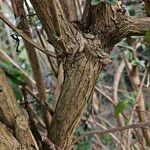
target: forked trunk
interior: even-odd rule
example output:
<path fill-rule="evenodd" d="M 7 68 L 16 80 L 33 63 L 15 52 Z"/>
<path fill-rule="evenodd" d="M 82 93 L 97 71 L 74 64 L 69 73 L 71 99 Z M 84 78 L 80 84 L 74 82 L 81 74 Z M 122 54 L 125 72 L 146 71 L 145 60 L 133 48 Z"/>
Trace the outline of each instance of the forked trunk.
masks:
<path fill-rule="evenodd" d="M 126 14 L 126 11 L 122 8 L 120 0 L 116 0 L 116 3 L 113 5 L 103 2 L 97 5 L 93 6 L 88 6 L 86 10 L 83 14 L 82 21 L 79 23 L 73 20 L 73 22 L 69 22 L 70 16 L 67 17 L 68 12 L 66 12 L 66 3 L 62 4 L 62 0 L 30 0 L 30 1 L 34 8 L 44 28 L 48 38 L 48 40 L 55 48 L 57 52 L 59 60 L 61 60 L 63 64 L 64 72 L 64 81 L 61 93 L 58 101 L 56 107 L 52 120 L 50 127 L 46 130 L 48 130 L 48 138 L 55 144 L 62 149 L 66 150 L 71 143 L 73 139 L 73 135 L 75 130 L 78 125 L 81 118 L 83 114 L 86 109 L 92 95 L 95 84 L 101 70 L 104 65 L 110 62 L 110 60 L 107 53 L 110 52 L 112 47 L 124 38 L 130 35 L 143 35 L 149 27 L 150 20 L 147 18 L 138 19 L 134 19 L 130 17 Z M 72 19 L 77 18 L 75 17 L 71 17 Z M 68 0 L 63 1 L 68 2 Z M 87 0 L 90 2 L 92 0 Z"/>

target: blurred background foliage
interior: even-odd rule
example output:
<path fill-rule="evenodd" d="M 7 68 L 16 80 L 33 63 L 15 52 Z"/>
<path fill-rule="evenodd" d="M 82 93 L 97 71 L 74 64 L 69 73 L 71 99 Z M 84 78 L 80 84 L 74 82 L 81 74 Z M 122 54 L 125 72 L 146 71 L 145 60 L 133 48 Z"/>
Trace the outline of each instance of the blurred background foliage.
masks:
<path fill-rule="evenodd" d="M 114 81 L 119 67 L 122 61 L 127 60 L 133 68 L 138 66 L 138 74 L 141 80 L 143 79 L 144 72 L 150 61 L 150 46 L 148 43 L 150 40 L 150 29 L 144 37 L 133 36 L 123 40 L 114 47 L 111 53 L 112 63 L 106 66 L 103 71 L 100 75 L 91 103 L 88 108 L 88 110 L 84 116 L 75 134 L 77 136 L 81 135 L 87 131 L 97 130 L 101 129 L 101 130 L 117 126 L 116 118 L 120 113 L 124 113 L 129 117 L 131 110 L 135 104 L 137 92 L 133 87 L 131 81 L 132 79 L 127 72 L 126 66 L 124 67 L 121 73 L 118 90 L 118 102 L 115 107 L 111 102 L 115 98 L 113 97 L 114 91 Z M 22 87 L 23 87 L 29 84 L 29 78 L 33 76 L 29 62 L 23 42 L 21 38 L 17 35 L 6 25 L 0 20 L 0 67 L 4 69 L 8 79 L 8 81 L 12 88 L 18 101 L 24 110 L 24 100 L 22 91 Z M 120 133 L 116 133 L 114 134 L 107 134 L 101 137 L 96 135 L 92 136 L 88 136 L 78 143 L 75 146 L 77 150 L 96 150 L 97 148 L 102 149 L 107 149 L 111 150 L 116 149 L 118 143 L 116 142 L 120 136 Z M 57 86 L 56 81 L 56 77 L 54 73 L 51 65 L 45 56 L 45 55 L 38 51 L 37 51 L 42 71 L 43 77 L 44 82 L 47 90 L 48 101 L 51 105 L 55 104 L 54 99 L 54 92 Z M 29 3 L 30 11 L 28 10 L 27 16 L 34 41 L 36 41 L 39 45 L 43 45 L 47 47 L 53 51 L 54 49 L 51 45 L 47 44 L 47 40 L 43 28 L 30 4 Z M 131 16 L 145 16 L 144 3 L 138 0 L 123 0 L 123 6 Z M 147 115 L 150 119 L 150 113 L 148 112 L 150 109 L 150 79 L 149 74 L 144 83 L 143 89 L 146 111 L 143 115 Z M 0 10 L 9 20 L 15 24 L 15 21 L 12 10 L 9 0 L 1 1 Z M 40 116 L 40 107 L 33 97 L 28 94 L 28 101 L 33 107 Z M 133 133 L 133 137 L 131 137 L 132 148 L 139 149 L 139 143 L 134 142 L 136 139 Z M 113 0 L 92 0 L 93 5 L 97 4 L 103 1 L 107 1 L 109 3 L 113 5 L 115 1 Z M 54 67 L 58 69 L 57 64 L 54 58 L 51 63 L 52 63 Z M 135 114 L 133 123 L 138 121 L 137 115 Z M 82 7 L 84 7 L 85 0 L 80 1 Z M 37 89 L 33 87 L 34 94 L 37 94 Z M 139 131 L 138 135 L 142 135 L 141 131 Z M 125 121 L 126 125 L 128 122 L 128 118 Z"/>

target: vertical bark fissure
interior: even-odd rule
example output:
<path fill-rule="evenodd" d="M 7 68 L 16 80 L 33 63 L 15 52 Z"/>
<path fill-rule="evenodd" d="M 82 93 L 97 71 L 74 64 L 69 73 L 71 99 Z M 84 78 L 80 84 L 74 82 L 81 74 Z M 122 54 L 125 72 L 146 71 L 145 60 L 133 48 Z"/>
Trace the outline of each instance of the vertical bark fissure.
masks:
<path fill-rule="evenodd" d="M 87 105 L 88 98 L 91 96 L 91 92 L 95 84 L 95 80 L 96 80 L 102 67 L 102 63 L 105 58 L 106 54 L 99 52 L 101 49 L 105 50 L 105 48 L 113 47 L 114 45 L 129 34 L 129 18 L 121 7 L 121 6 L 118 2 L 114 5 L 109 5 L 105 3 L 100 3 L 99 5 L 91 7 L 91 18 L 88 29 L 85 33 L 83 28 L 78 26 L 77 30 L 70 24 L 68 20 L 65 16 L 63 7 L 58 0 L 55 1 L 55 10 L 58 14 L 58 18 L 62 36 L 58 37 L 54 26 L 52 15 L 48 12 L 46 4 L 44 0 L 30 0 L 40 20 L 44 27 L 48 37 L 49 42 L 51 43 L 64 54 L 62 59 L 64 68 L 65 78 L 63 88 L 57 104 L 51 124 L 51 128 L 48 135 L 51 141 L 55 143 L 58 146 L 63 149 L 71 142 L 70 136 L 72 136 Z M 87 50 L 83 52 L 81 47 L 84 46 L 82 39 L 84 34 L 89 38 L 85 40 L 88 46 Z M 147 28 L 149 20 L 142 26 Z M 79 56 L 73 54 L 76 52 L 82 57 L 80 61 Z M 66 56 L 66 52 L 70 52 L 70 55 Z M 100 61 L 96 58 L 99 57 L 103 60 Z M 78 28 L 79 29 L 83 30 L 78 32 Z M 136 33 L 136 29 L 132 32 Z M 79 49 L 82 53 L 78 53 Z M 92 55 L 96 55 L 95 59 Z M 64 47 L 61 47 L 62 42 Z M 140 33 L 143 33 L 143 29 Z M 81 101 L 84 103 L 81 105 Z M 79 33 L 79 36 L 76 35 Z M 134 27 L 136 26 L 132 24 Z M 138 25 L 137 28 L 138 31 Z"/>
<path fill-rule="evenodd" d="M 72 1 L 68 0 L 60 0 L 60 2 L 64 11 L 65 14 L 67 18 L 70 22 L 74 21 L 78 21 L 77 9 L 76 5 L 75 0 L 70 0 Z"/>
<path fill-rule="evenodd" d="M 102 64 L 100 64 L 93 59 L 95 58 L 89 58 L 84 54 L 80 54 L 85 56 L 83 56 L 83 57 L 73 64 L 70 61 L 68 64 L 68 59 L 65 65 L 64 63 L 65 73 L 65 78 L 62 92 L 59 98 L 52 121 L 51 126 L 51 130 L 49 134 L 49 138 L 57 145 L 64 150 L 72 140 L 72 136 L 85 110 L 88 103 L 89 98 L 93 92 L 93 89 L 96 82 L 96 80 L 102 67 Z M 78 68 L 80 71 L 75 70 Z M 72 59 L 76 59 L 78 58 L 74 58 Z M 55 130 L 55 135 L 54 133 Z"/>

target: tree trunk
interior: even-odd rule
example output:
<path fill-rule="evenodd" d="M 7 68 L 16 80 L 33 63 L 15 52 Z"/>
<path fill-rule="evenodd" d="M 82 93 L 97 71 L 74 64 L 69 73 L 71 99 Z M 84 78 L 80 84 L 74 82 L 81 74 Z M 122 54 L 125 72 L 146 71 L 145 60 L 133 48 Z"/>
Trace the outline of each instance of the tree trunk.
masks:
<path fill-rule="evenodd" d="M 21 146 L 19 142 L 13 137 L 12 133 L 8 130 L 6 126 L 0 122 L 0 146 L 1 150 L 20 150 L 21 148 Z M 26 150 L 25 148 L 24 150 Z"/>
<path fill-rule="evenodd" d="M 10 148 L 10 149 L 17 150 L 17 146 L 18 144 L 18 149 L 21 145 L 21 149 L 30 150 L 38 150 L 37 143 L 36 145 L 35 139 L 34 139 L 29 127 L 27 118 L 25 116 L 21 110 L 14 95 L 12 90 L 9 86 L 7 82 L 7 80 L 3 71 L 0 68 L 0 121 L 4 123 L 7 126 L 5 127 L 1 122 L 0 125 L 0 145 L 5 149 L 6 147 L 6 150 Z M 11 131 L 12 128 L 12 133 L 8 132 Z M 7 129 L 5 128 L 8 127 Z M 15 144 L 14 146 L 12 145 Z"/>
<path fill-rule="evenodd" d="M 110 61 L 108 54 L 112 49 L 112 47 L 122 39 L 129 35 L 141 34 L 145 33 L 145 30 L 148 29 L 149 20 L 143 19 L 142 25 L 139 20 L 133 19 L 128 17 L 125 10 L 121 6 L 121 2 L 117 0 L 114 6 L 104 2 L 94 6 L 91 6 L 91 0 L 88 0 L 86 11 L 83 12 L 82 20 L 79 24 L 75 24 L 75 26 L 67 20 L 68 13 L 68 9 L 66 13 L 65 3 L 68 3 L 68 0 L 65 0 L 64 6 L 63 4 L 62 6 L 59 0 L 50 0 L 45 2 L 44 0 L 30 0 L 47 34 L 48 40 L 56 49 L 63 63 L 64 71 L 64 83 L 62 89 L 61 94 L 57 103 L 55 111 L 52 120 L 50 129 L 48 129 L 48 136 L 52 142 L 56 144 L 59 148 L 65 149 L 71 143 L 73 134 L 85 110 L 89 100 L 91 96 L 98 77 L 103 65 L 109 63 Z"/>
<path fill-rule="evenodd" d="M 127 36 L 132 35 L 143 35 L 149 27 L 150 20 L 147 18 L 138 19 L 134 19 L 128 16 L 125 11 L 121 6 L 121 0 L 116 0 L 116 4 L 112 5 L 105 2 L 101 2 L 101 3 L 92 7 L 90 2 L 88 8 L 83 14 L 81 23 L 70 22 L 68 18 L 70 19 L 69 13 L 70 9 L 66 10 L 65 6 L 70 1 L 64 0 L 64 5 L 58 0 L 30 0 L 30 1 L 34 8 L 44 28 L 48 38 L 49 43 L 53 45 L 57 51 L 57 55 L 58 59 L 62 61 L 63 65 L 64 73 L 64 81 L 61 93 L 55 109 L 51 124 L 48 130 L 48 136 L 51 141 L 55 144 L 62 149 L 66 149 L 73 139 L 73 135 L 76 128 L 82 116 L 93 93 L 93 90 L 100 72 L 105 64 L 109 63 L 110 61 L 108 54 L 112 49 L 113 46 Z M 91 2 L 91 0 L 87 1 Z M 77 17 L 73 17 L 73 19 Z"/>
<path fill-rule="evenodd" d="M 92 57 L 88 54 L 82 53 L 80 55 L 80 53 L 75 56 L 70 58 L 69 57 L 64 60 L 64 72 L 65 77 L 63 86 L 61 94 L 59 98 L 51 124 L 51 129 L 49 133 L 49 137 L 52 141 L 53 142 L 61 148 L 66 150 L 66 146 L 71 143 L 72 139 L 72 136 L 81 118 L 81 117 L 85 110 L 90 100 L 90 98 L 93 94 L 93 90 L 100 71 L 102 68 L 102 63 L 99 63 L 99 60 Z"/>

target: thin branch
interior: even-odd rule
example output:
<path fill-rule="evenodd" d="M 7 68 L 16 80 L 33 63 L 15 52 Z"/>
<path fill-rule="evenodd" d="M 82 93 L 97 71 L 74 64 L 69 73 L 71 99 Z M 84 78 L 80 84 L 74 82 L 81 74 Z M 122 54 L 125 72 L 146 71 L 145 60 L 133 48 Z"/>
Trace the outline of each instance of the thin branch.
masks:
<path fill-rule="evenodd" d="M 148 112 L 148 111 L 136 108 L 136 109 L 134 110 L 143 112 L 146 116 L 150 116 L 150 112 Z"/>
<path fill-rule="evenodd" d="M 125 130 L 129 129 L 142 128 L 150 127 L 150 122 L 145 122 L 147 123 L 141 123 L 133 124 L 121 127 L 113 128 L 105 130 L 99 131 L 92 131 L 85 133 L 82 135 L 76 138 L 74 142 L 72 143 L 74 144 L 78 142 L 84 138 L 85 137 L 91 135 L 97 134 L 101 136 L 108 133 L 112 133 Z M 69 150 L 69 147 L 68 148 Z"/>
<path fill-rule="evenodd" d="M 23 87 L 22 86 L 22 91 L 24 98 L 24 106 L 29 116 L 29 120 L 31 120 L 29 122 L 31 130 L 33 134 L 40 149 L 41 149 L 41 145 L 42 147 L 41 142 L 41 136 L 38 130 L 37 126 L 37 122 L 38 122 L 36 118 L 36 114 L 33 112 L 32 107 L 29 103 L 28 101 L 26 89 Z"/>
<path fill-rule="evenodd" d="M 36 83 L 36 85 L 39 95 L 40 100 L 43 102 L 43 101 L 47 101 L 46 89 L 43 81 L 42 74 L 39 61 L 38 59 L 38 55 L 37 55 L 35 47 L 25 40 L 24 39 L 24 44 L 26 48 L 27 53 L 29 60 L 33 73 L 34 78 Z M 18 25 L 18 28 L 24 31 L 24 35 L 25 34 L 32 39 L 32 37 L 26 16 L 26 13 L 24 8 L 23 1 L 21 0 L 16 0 L 13 2 L 11 2 L 16 4 L 16 8 L 17 13 L 15 18 L 19 17 L 20 19 L 20 21 Z M 43 107 L 42 108 L 42 113 L 44 121 L 47 127 L 48 128 L 50 124 L 51 116 L 47 110 Z"/>
<path fill-rule="evenodd" d="M 65 53 L 68 52 L 68 45 L 66 46 L 67 43 L 72 40 L 75 40 L 74 34 L 72 30 L 73 28 L 66 18 L 64 13 L 61 7 L 61 5 L 59 1 L 53 1 L 54 5 L 52 6 L 51 7 L 51 3 L 50 3 L 52 0 L 47 3 L 50 5 L 50 8 L 53 7 L 54 12 L 50 11 L 49 10 L 47 4 L 45 0 L 30 0 L 31 4 L 33 5 L 34 9 L 44 28 L 48 38 L 48 42 L 51 44 L 58 50 Z M 56 29 L 55 27 L 56 25 Z M 61 31 L 61 35 L 60 33 Z"/>
<path fill-rule="evenodd" d="M 46 0 L 48 5 L 48 10 L 50 13 L 52 17 L 53 26 L 54 26 L 56 31 L 56 35 L 59 36 L 61 35 L 61 27 L 60 26 L 58 14 L 56 6 L 56 1 L 54 0 Z"/>
<path fill-rule="evenodd" d="M 103 91 L 97 86 L 96 85 L 95 90 L 101 94 L 106 98 L 107 98 L 107 100 L 114 106 L 117 104 L 112 100 L 114 99 L 110 99 L 112 98 L 107 95 L 109 94 L 107 94 Z"/>
<path fill-rule="evenodd" d="M 78 0 L 77 1 L 75 0 L 76 2 L 76 6 L 78 11 L 77 14 L 79 13 L 78 18 L 78 20 L 81 20 L 82 14 L 82 7 L 80 2 L 82 1 Z"/>
<path fill-rule="evenodd" d="M 139 102 L 140 95 L 142 94 L 142 89 L 144 85 L 145 80 L 148 74 L 148 68 L 146 66 L 146 69 L 144 73 L 144 75 L 141 82 L 140 86 L 138 90 L 138 93 L 136 98 L 136 102 Z"/>
<path fill-rule="evenodd" d="M 141 18 L 133 17 L 129 17 L 129 26 L 128 35 L 144 35 L 146 32 L 150 27 L 150 17 Z"/>
<path fill-rule="evenodd" d="M 42 37 L 43 33 L 42 32 L 42 36 L 39 30 L 38 29 L 36 24 L 32 24 L 34 27 L 40 42 L 42 47 L 45 49 L 46 49 L 46 46 L 44 41 Z M 46 55 L 49 62 L 49 65 L 45 59 L 47 66 L 48 64 L 48 68 L 50 63 L 50 66 L 55 76 L 57 77 L 57 71 L 52 61 L 52 58 L 50 56 Z M 25 0 L 25 5 L 27 9 L 28 13 L 30 16 L 30 18 L 33 13 L 34 15 L 34 12 L 30 7 L 27 1 Z M 41 55 L 42 58 L 45 56 Z"/>
<path fill-rule="evenodd" d="M 118 92 L 119 82 L 123 71 L 125 67 L 125 63 L 124 60 L 122 60 L 118 68 L 114 77 L 113 90 L 114 88 L 113 95 L 113 96 L 115 103 L 118 103 Z"/>
<path fill-rule="evenodd" d="M 70 0 L 72 1 L 68 0 L 59 0 L 61 4 L 63 10 L 67 18 L 70 22 L 74 21 L 78 21 L 77 9 L 76 4 L 76 0 Z"/>
<path fill-rule="evenodd" d="M 139 78 L 137 72 L 134 71 L 134 73 L 137 73 L 134 75 L 135 76 L 131 78 L 130 74 L 131 74 L 132 68 L 131 64 L 129 64 L 129 63 L 125 57 L 125 53 L 124 56 L 124 58 L 126 65 L 129 76 L 131 82 L 133 86 L 133 87 L 137 92 L 136 101 L 135 99 L 136 103 L 132 109 L 130 114 L 129 123 L 130 124 L 132 123 L 134 115 L 135 110 L 137 106 L 142 107 L 143 110 L 144 108 L 143 109 L 144 105 L 144 101 L 143 97 L 142 90 L 144 83 L 145 80 L 148 73 L 147 67 L 144 73 L 141 83 Z M 139 112 L 139 117 L 140 121 L 145 122 L 147 121 L 147 117 L 145 116 L 143 116 L 142 112 Z M 145 137 L 146 138 L 144 139 L 150 141 L 148 140 L 149 138 L 149 132 L 146 130 L 142 129 L 142 131 Z M 126 132 L 125 132 L 122 138 L 122 142 L 125 136 Z M 129 129 L 128 136 L 130 132 L 130 131 Z M 129 139 L 128 142 L 130 142 Z M 139 86 L 140 84 L 140 88 Z"/>
<path fill-rule="evenodd" d="M 34 84 L 35 86 L 35 81 L 29 76 L 30 75 L 26 73 L 14 60 L 5 53 L 2 51 L 0 51 L 0 59 L 3 59 L 10 62 L 11 64 L 23 74 L 27 80 L 27 83 L 31 88 Z"/>
<path fill-rule="evenodd" d="M 103 95 L 113 106 L 114 106 L 118 105 L 113 101 L 115 100 L 111 99 L 112 98 L 107 95 L 109 94 L 107 94 L 103 91 L 97 86 L 96 88 L 95 86 L 95 90 Z M 123 114 L 124 118 L 128 119 L 128 118 L 122 111 L 122 116 Z"/>
<path fill-rule="evenodd" d="M 48 144 L 46 145 L 48 145 L 50 150 L 62 150 L 53 143 L 45 136 L 42 136 L 42 141 L 46 143 Z"/>
<path fill-rule="evenodd" d="M 25 89 L 37 102 L 41 104 L 39 105 L 41 105 L 46 109 L 48 110 L 51 115 L 52 117 L 54 113 L 51 107 L 48 102 L 44 101 L 42 101 L 38 98 L 40 97 L 38 97 L 27 87 L 25 87 Z"/>
<path fill-rule="evenodd" d="M 11 22 L 7 20 L 7 18 L 0 13 L 0 19 L 2 20 L 13 30 L 20 36 L 25 40 L 35 47 L 36 48 L 47 55 L 49 55 L 53 57 L 57 58 L 57 57 L 54 53 L 49 51 L 50 50 L 47 50 L 42 47 L 37 45 L 37 43 L 36 43 L 29 37 L 21 30 L 14 26 Z"/>
<path fill-rule="evenodd" d="M 106 85 L 104 85 L 100 86 L 107 90 L 113 90 L 113 87 Z M 119 93 L 130 93 L 130 92 L 120 88 L 118 90 Z"/>
<path fill-rule="evenodd" d="M 54 73 L 55 77 L 57 77 L 58 73 L 57 74 L 57 70 L 54 64 L 54 62 L 52 62 L 52 58 L 51 57 L 47 55 L 47 58 L 48 60 L 53 73 Z M 35 26 L 35 31 L 36 31 L 39 38 L 40 42 L 44 49 L 45 48 L 46 50 L 46 47 L 41 35 L 36 25 Z"/>
<path fill-rule="evenodd" d="M 104 130 L 107 130 L 107 127 L 103 125 L 97 121 L 93 118 L 92 117 L 93 121 L 91 120 L 92 121 L 88 120 L 87 121 L 87 122 L 96 124 L 96 125 Z M 123 144 L 122 145 L 118 138 L 117 136 L 116 136 L 112 133 L 110 133 L 110 136 L 117 142 L 115 143 L 121 144 L 121 147 L 125 150 L 125 148 Z M 103 122 L 108 125 L 111 126 L 109 122 L 108 124 L 108 121 L 101 117 L 102 118 L 102 122 Z"/>
<path fill-rule="evenodd" d="M 136 138 L 140 145 L 141 145 L 140 149 L 141 147 L 141 150 L 145 150 L 145 146 L 143 142 L 142 141 L 142 137 L 136 129 L 134 129 Z"/>
<path fill-rule="evenodd" d="M 115 103 L 118 103 L 118 90 L 119 84 L 121 77 L 122 74 L 125 67 L 125 63 L 124 60 L 122 60 L 119 66 L 118 67 L 118 68 L 114 77 L 113 90 L 114 88 L 113 94 L 113 98 Z M 118 117 L 117 115 L 117 121 L 119 126 L 123 126 L 124 125 L 124 121 L 121 114 L 120 113 Z"/>

